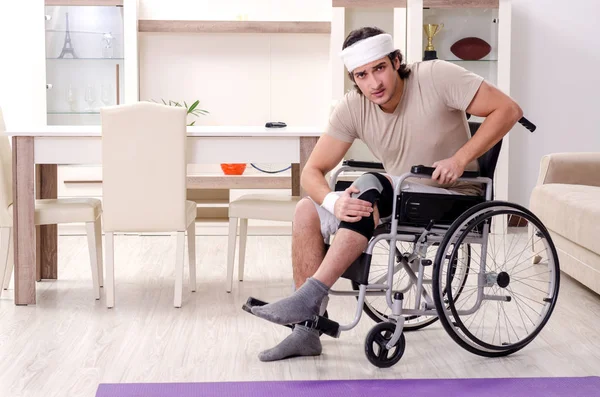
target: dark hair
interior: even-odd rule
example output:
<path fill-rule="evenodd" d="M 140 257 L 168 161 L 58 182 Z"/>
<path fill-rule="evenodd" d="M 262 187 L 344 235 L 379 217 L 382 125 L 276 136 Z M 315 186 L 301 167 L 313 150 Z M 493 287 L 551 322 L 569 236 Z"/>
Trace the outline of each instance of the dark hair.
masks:
<path fill-rule="evenodd" d="M 376 27 L 363 27 L 350 32 L 343 43 L 342 50 L 351 45 L 361 40 L 374 36 L 385 33 L 384 31 Z M 410 71 L 405 63 L 403 63 L 403 57 L 400 50 L 396 50 L 387 55 L 393 66 L 394 64 L 394 59 L 398 58 L 400 65 L 398 72 L 401 79 L 405 79 L 409 77 Z M 355 83 L 354 86 L 359 93 L 362 94 L 361 90 L 358 87 L 355 82 L 354 77 L 352 72 L 348 72 L 349 77 L 352 82 Z"/>

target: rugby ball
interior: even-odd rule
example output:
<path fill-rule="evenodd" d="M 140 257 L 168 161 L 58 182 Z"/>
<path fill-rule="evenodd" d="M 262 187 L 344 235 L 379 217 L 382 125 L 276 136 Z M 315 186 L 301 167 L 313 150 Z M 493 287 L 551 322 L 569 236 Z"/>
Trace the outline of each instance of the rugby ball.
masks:
<path fill-rule="evenodd" d="M 457 41 L 452 45 L 450 49 L 452 53 L 460 59 L 465 60 L 478 60 L 483 58 L 488 55 L 491 51 L 491 46 L 485 41 L 479 38 L 475 37 L 468 37 Z"/>

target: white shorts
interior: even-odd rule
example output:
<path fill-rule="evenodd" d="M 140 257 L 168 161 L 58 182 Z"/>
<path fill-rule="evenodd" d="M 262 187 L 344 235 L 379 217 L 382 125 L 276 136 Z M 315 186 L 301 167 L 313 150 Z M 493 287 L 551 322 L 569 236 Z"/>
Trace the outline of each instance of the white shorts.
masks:
<path fill-rule="evenodd" d="M 330 236 L 336 233 L 339 227 L 340 220 L 324 208 L 319 205 L 311 199 L 311 200 L 315 206 L 319 216 L 321 228 L 321 233 L 325 241 L 327 242 Z M 461 193 L 446 189 L 432 186 L 410 181 L 404 181 L 401 187 L 401 191 L 407 191 L 438 194 L 450 194 L 461 195 Z M 397 182 L 399 181 L 400 177 L 396 177 L 392 176 L 393 183 L 391 187 L 395 188 Z M 391 217 L 380 219 L 380 224 L 388 221 Z M 334 192 L 341 196 L 342 191 Z"/>

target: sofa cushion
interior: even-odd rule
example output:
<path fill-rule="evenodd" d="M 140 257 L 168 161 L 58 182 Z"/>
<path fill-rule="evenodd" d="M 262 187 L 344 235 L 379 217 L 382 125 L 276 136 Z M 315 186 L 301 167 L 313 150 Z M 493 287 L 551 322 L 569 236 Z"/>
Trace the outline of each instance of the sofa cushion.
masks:
<path fill-rule="evenodd" d="M 537 186 L 533 189 L 530 204 L 530 208 L 540 219 L 547 228 L 564 237 L 600 255 L 600 215 L 600 187 L 582 185 L 560 184 L 547 184 Z"/>

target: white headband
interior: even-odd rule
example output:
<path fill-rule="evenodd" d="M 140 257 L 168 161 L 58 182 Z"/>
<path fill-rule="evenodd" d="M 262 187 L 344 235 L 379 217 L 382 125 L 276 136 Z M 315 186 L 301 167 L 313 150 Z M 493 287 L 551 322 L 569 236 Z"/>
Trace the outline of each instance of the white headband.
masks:
<path fill-rule="evenodd" d="M 380 34 L 359 41 L 344 49 L 340 54 L 347 69 L 350 72 L 359 67 L 384 57 L 395 51 L 393 44 L 392 36 L 389 34 Z"/>

